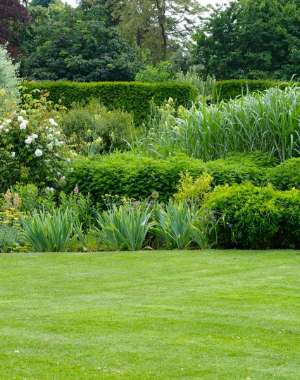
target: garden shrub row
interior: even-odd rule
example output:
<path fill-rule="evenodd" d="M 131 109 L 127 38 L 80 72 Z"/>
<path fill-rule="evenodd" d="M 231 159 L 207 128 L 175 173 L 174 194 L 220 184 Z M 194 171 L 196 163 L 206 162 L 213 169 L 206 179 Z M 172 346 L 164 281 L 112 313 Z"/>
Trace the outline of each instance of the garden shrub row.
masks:
<path fill-rule="evenodd" d="M 276 161 L 265 155 L 260 154 L 236 155 L 228 158 L 204 163 L 203 161 L 180 155 L 164 159 L 142 156 L 130 153 L 118 153 L 110 155 L 91 158 L 80 158 L 75 161 L 67 177 L 67 190 L 72 191 L 77 185 L 83 194 L 90 193 L 96 202 L 100 202 L 105 195 L 125 197 L 141 200 L 146 199 L 155 193 L 161 201 L 165 202 L 176 192 L 181 173 L 188 172 L 195 178 L 206 172 L 213 176 L 213 185 L 234 184 L 249 182 L 257 186 L 271 184 L 276 188 L 283 190 L 288 190 L 295 187 L 300 189 L 300 158 L 290 159 L 281 164 L 276 166 Z"/>
<path fill-rule="evenodd" d="M 195 88 L 188 84 L 174 82 L 154 83 L 124 82 L 105 82 L 83 83 L 63 81 L 30 81 L 22 83 L 22 91 L 26 93 L 36 90 L 46 91 L 49 95 L 49 99 L 55 103 L 61 103 L 68 108 L 74 103 L 82 102 L 86 103 L 93 98 L 99 99 L 101 103 L 110 109 L 118 109 L 132 113 L 137 123 L 141 122 L 149 115 L 150 109 L 150 105 L 152 100 L 159 105 L 170 98 L 174 99 L 176 104 L 187 106 L 197 97 L 197 92 Z"/>
<path fill-rule="evenodd" d="M 215 94 L 215 100 L 226 100 L 233 99 L 239 96 L 244 95 L 248 92 L 263 91 L 273 87 L 278 87 L 282 89 L 292 85 L 299 85 L 299 83 L 289 82 L 276 81 L 272 80 L 246 80 L 240 79 L 242 80 L 228 80 L 218 81 L 216 85 Z"/>
<path fill-rule="evenodd" d="M 202 207 L 203 211 L 208 212 L 213 215 L 216 223 L 216 230 L 211 238 L 213 242 L 217 236 L 217 247 L 234 248 L 261 249 L 270 248 L 300 248 L 300 191 L 296 189 L 288 191 L 280 191 L 275 189 L 271 186 L 261 187 L 257 187 L 249 183 L 238 185 L 219 187 L 209 195 Z"/>
<path fill-rule="evenodd" d="M 155 192 L 161 201 L 167 201 L 176 191 L 181 173 L 189 172 L 194 178 L 206 172 L 212 175 L 214 179 L 214 185 L 241 183 L 247 181 L 260 185 L 265 182 L 265 165 L 270 166 L 274 164 L 273 160 L 268 160 L 262 155 L 261 161 L 257 155 L 238 155 L 222 160 L 211 161 L 207 163 L 197 159 L 190 158 L 184 155 L 180 155 L 164 159 L 142 156 L 130 153 L 118 153 L 112 155 L 89 159 L 90 158 L 80 158 L 76 160 L 68 176 L 68 190 L 70 191 L 77 185 L 82 193 L 86 194 L 90 193 L 97 202 L 101 201 L 102 197 L 106 195 L 119 196 L 124 196 L 136 199 L 145 199 Z"/>
<path fill-rule="evenodd" d="M 67 183 L 69 192 L 78 185 L 80 191 L 84 194 L 90 193 L 93 198 L 96 202 L 101 202 L 103 196 L 110 195 L 137 199 L 140 200 L 150 197 L 153 193 L 157 193 L 161 201 L 167 201 L 175 193 L 180 178 L 180 174 L 188 170 L 192 175 L 197 176 L 204 172 L 205 166 L 201 161 L 183 156 L 174 157 L 164 160 L 141 156 L 128 153 L 122 154 L 118 153 L 93 159 L 81 158 L 75 162 L 69 174 Z"/>

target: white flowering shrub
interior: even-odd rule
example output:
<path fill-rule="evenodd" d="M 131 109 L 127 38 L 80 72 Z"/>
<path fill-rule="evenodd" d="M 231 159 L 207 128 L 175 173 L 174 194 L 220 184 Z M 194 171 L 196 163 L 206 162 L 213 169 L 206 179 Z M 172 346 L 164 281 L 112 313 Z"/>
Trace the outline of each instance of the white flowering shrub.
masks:
<path fill-rule="evenodd" d="M 18 88 L 17 68 L 12 62 L 8 55 L 7 51 L 4 47 L 0 45 L 0 115 L 8 111 L 13 107 L 14 107 L 18 100 L 19 95 Z"/>
<path fill-rule="evenodd" d="M 62 169 L 65 159 L 64 137 L 60 130 L 56 121 L 52 118 L 45 118 L 42 113 L 39 117 L 37 112 L 29 114 L 24 110 L 14 113 L 8 118 L 4 118 L 0 119 L 0 192 L 5 192 L 8 187 L 18 182 L 27 183 L 35 183 L 41 186 L 55 186 L 63 180 Z"/>

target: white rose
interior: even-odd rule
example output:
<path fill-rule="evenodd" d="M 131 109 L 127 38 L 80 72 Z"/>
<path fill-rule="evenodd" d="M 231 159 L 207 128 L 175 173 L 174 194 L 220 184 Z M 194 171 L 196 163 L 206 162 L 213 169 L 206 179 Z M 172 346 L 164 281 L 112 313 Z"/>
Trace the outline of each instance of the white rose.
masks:
<path fill-rule="evenodd" d="M 12 158 L 15 158 L 16 154 L 15 152 L 12 152 L 11 155 Z"/>
<path fill-rule="evenodd" d="M 41 157 L 43 155 L 43 151 L 40 149 L 36 149 L 35 153 L 34 153 L 36 157 Z"/>
<path fill-rule="evenodd" d="M 25 130 L 27 127 L 28 121 L 27 120 L 23 120 L 20 125 L 20 130 Z"/>
<path fill-rule="evenodd" d="M 50 118 L 49 121 L 49 123 L 53 126 L 57 127 L 58 125 L 54 119 L 52 118 Z"/>
<path fill-rule="evenodd" d="M 29 136 L 25 139 L 25 143 L 28 145 L 30 145 L 31 144 L 33 140 L 31 136 Z"/>

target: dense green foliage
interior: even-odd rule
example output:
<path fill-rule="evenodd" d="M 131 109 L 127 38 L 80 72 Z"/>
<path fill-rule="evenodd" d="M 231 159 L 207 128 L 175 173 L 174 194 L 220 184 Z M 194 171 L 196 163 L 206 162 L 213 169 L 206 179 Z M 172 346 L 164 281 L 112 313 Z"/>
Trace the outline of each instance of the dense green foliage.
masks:
<path fill-rule="evenodd" d="M 135 76 L 135 80 L 139 82 L 162 82 L 169 81 L 173 79 L 174 79 L 174 71 L 172 65 L 172 63 L 168 61 L 163 61 L 155 65 L 147 65 L 140 70 Z"/>
<path fill-rule="evenodd" d="M 218 79 L 241 78 L 257 79 L 262 78 L 274 78 L 288 80 L 294 75 L 299 76 L 300 58 L 300 34 L 299 29 L 300 5 L 298 0 L 235 0 L 224 8 L 215 10 L 206 23 L 195 37 L 197 44 L 194 53 L 195 63 L 202 64 L 206 73 L 214 74 Z"/>
<path fill-rule="evenodd" d="M 160 104 L 172 97 L 177 105 L 188 105 L 196 98 L 197 92 L 195 88 L 188 84 L 176 83 L 177 82 L 157 83 L 117 82 L 85 83 L 65 82 L 24 82 L 24 91 L 31 91 L 36 89 L 48 91 L 49 95 L 49 99 L 55 103 L 62 102 L 66 107 L 70 107 L 74 103 L 82 102 L 86 103 L 93 98 L 99 99 L 102 104 L 110 109 L 119 109 L 134 114 L 135 121 L 140 122 L 149 116 L 150 108 L 150 104 L 153 98 L 155 103 Z"/>
<path fill-rule="evenodd" d="M 260 248 L 300 248 L 300 215 L 299 211 L 300 203 L 300 190 L 292 190 L 288 192 L 283 192 L 275 190 L 271 187 L 255 187 L 253 184 L 246 184 L 221 187 L 217 188 L 208 198 L 202 206 L 206 213 L 208 209 L 212 213 L 213 213 L 217 222 L 217 236 L 218 246 L 223 247 L 228 247 L 249 248 L 253 249 Z"/>
<path fill-rule="evenodd" d="M 176 193 L 182 173 L 188 172 L 194 179 L 204 173 L 211 174 L 213 187 L 225 184 L 239 184 L 247 182 L 257 185 L 263 185 L 270 183 L 276 188 L 285 190 L 295 187 L 300 189 L 299 171 L 297 165 L 299 165 L 299 159 L 291 159 L 280 165 L 276 166 L 276 160 L 260 154 L 244 155 L 238 155 L 205 163 L 199 160 L 181 156 L 176 156 L 166 159 L 154 158 L 127 153 L 89 159 L 77 159 L 67 177 L 67 187 L 70 192 L 77 184 L 80 191 L 84 194 L 90 193 L 95 201 L 102 203 L 108 195 L 114 197 L 124 197 L 142 200 L 153 197 L 165 202 Z"/>
<path fill-rule="evenodd" d="M 298 169 L 300 150 L 300 86 L 290 74 L 297 72 L 300 48 L 297 24 L 299 5 L 295 0 L 264 0 L 258 4 L 252 0 L 234 0 L 228 7 L 215 10 L 196 37 L 197 44 L 192 58 L 187 50 L 188 38 L 179 52 L 178 41 L 189 33 L 188 20 L 180 19 L 181 36 L 176 17 L 195 13 L 197 5 L 194 0 L 89 1 L 83 0 L 74 8 L 57 1 L 38 0 L 28 7 L 32 16 L 32 23 L 23 36 L 22 74 L 37 81 L 24 80 L 19 104 L 16 71 L 4 49 L 0 50 L 0 96 L 2 100 L 0 124 L 0 252 L 35 251 L 137 250 L 144 248 L 195 248 L 211 246 L 247 248 L 300 248 L 300 178 Z M 244 78 L 216 81 L 215 75 L 220 78 Z"/>
<path fill-rule="evenodd" d="M 31 7 L 32 21 L 23 39 L 23 47 L 24 53 L 21 63 L 21 73 L 23 77 L 40 80 L 60 80 L 91 81 L 130 80 L 134 78 L 135 73 L 140 66 L 140 60 L 135 50 L 120 36 L 115 27 L 109 25 L 103 5 L 99 3 L 86 7 L 81 5 L 75 8 L 59 3 L 54 3 L 46 7 Z"/>

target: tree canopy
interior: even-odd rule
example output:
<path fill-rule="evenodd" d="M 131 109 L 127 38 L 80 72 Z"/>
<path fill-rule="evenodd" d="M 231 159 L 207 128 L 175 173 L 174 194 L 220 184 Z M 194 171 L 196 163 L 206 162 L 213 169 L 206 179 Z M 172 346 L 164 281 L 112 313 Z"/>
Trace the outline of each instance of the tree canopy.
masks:
<path fill-rule="evenodd" d="M 81 81 L 94 81 L 127 80 L 133 79 L 139 65 L 138 54 L 119 34 L 114 26 L 109 25 L 106 15 L 106 10 L 102 3 L 89 6 L 85 3 L 76 8 L 60 3 L 52 3 L 47 7 L 37 6 L 31 7 L 32 21 L 23 40 L 24 56 L 21 63 L 21 74 L 27 78 L 56 80 L 61 79 Z"/>
<path fill-rule="evenodd" d="M 300 76 L 300 0 L 236 0 L 223 10 L 219 8 L 215 10 L 206 24 L 198 32 L 195 37 L 196 43 L 193 53 L 195 63 L 202 65 L 204 74 L 213 74 L 222 79 L 226 78 L 267 78 L 290 79 L 293 75 Z"/>
<path fill-rule="evenodd" d="M 148 50 L 150 54 L 150 58 L 153 62 L 157 62 L 161 60 L 166 60 L 169 56 L 192 31 L 199 21 L 199 17 L 204 8 L 195 0 L 125 0 L 121 1 L 115 0 L 106 0 L 112 2 L 112 7 L 114 14 L 118 21 L 119 27 L 123 34 L 127 39 L 141 48 Z"/>

